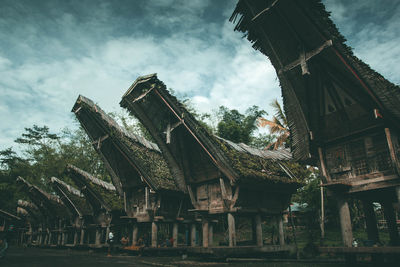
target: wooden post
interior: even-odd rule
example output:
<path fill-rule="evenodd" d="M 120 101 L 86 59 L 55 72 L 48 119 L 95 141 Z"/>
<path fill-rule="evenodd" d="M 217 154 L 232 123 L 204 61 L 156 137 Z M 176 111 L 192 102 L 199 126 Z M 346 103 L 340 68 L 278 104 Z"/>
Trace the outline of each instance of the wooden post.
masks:
<path fill-rule="evenodd" d="M 95 236 L 95 245 L 100 245 L 101 243 L 101 232 L 102 234 L 101 229 L 102 231 L 101 227 L 99 227 L 96 229 Z"/>
<path fill-rule="evenodd" d="M 48 230 L 48 240 L 47 245 L 51 245 L 52 243 L 52 234 L 51 230 Z"/>
<path fill-rule="evenodd" d="M 138 224 L 136 223 L 133 224 L 132 237 L 132 246 L 136 246 L 137 245 L 138 235 Z"/>
<path fill-rule="evenodd" d="M 157 247 L 158 243 L 157 245 L 158 238 L 157 235 L 158 231 L 158 227 L 157 223 L 153 221 L 152 223 L 152 227 L 151 231 L 152 229 L 151 235 L 152 247 Z"/>
<path fill-rule="evenodd" d="M 254 218 L 254 223 L 253 230 L 256 243 L 257 246 L 263 246 L 263 236 L 262 229 L 261 218 L 260 214 L 256 214 Z"/>
<path fill-rule="evenodd" d="M 78 243 L 78 232 L 76 228 L 74 231 L 74 237 L 73 244 L 75 247 Z"/>
<path fill-rule="evenodd" d="M 278 215 L 277 218 L 278 229 L 279 237 L 279 242 L 281 246 L 285 245 L 284 233 L 284 229 L 283 224 L 282 215 Z"/>
<path fill-rule="evenodd" d="M 393 206 L 391 202 L 386 202 L 386 201 L 381 203 L 383 207 L 384 211 L 384 216 L 387 223 L 389 232 L 390 240 L 390 245 L 395 246 L 399 245 L 400 244 L 399 240 L 399 236 L 396 223 L 396 219 Z"/>
<path fill-rule="evenodd" d="M 191 246 L 194 246 L 192 247 L 196 246 L 196 225 L 197 224 L 193 223 L 191 225 L 191 232 L 190 236 L 191 240 Z"/>
<path fill-rule="evenodd" d="M 396 194 L 398 203 L 399 207 L 400 205 L 400 186 L 397 186 L 395 189 Z"/>
<path fill-rule="evenodd" d="M 229 246 L 231 247 L 236 246 L 236 238 L 235 223 L 235 219 L 232 213 L 227 213 L 228 226 L 229 240 Z"/>
<path fill-rule="evenodd" d="M 84 245 L 84 241 L 85 231 L 82 227 L 81 232 L 80 241 L 80 245 Z"/>
<path fill-rule="evenodd" d="M 347 200 L 346 200 L 344 196 L 338 195 L 336 196 L 337 200 L 337 204 L 339 213 L 341 229 L 343 245 L 347 247 L 351 247 L 352 245 L 353 238 L 351 220 L 350 213 Z"/>
<path fill-rule="evenodd" d="M 106 228 L 106 232 L 105 243 L 107 243 L 109 238 L 108 238 L 110 231 L 110 226 L 107 226 Z"/>
<path fill-rule="evenodd" d="M 203 247 L 207 248 L 209 245 L 209 239 L 208 241 L 209 235 L 209 223 L 207 219 L 203 218 L 202 225 L 202 233 Z"/>
<path fill-rule="evenodd" d="M 209 236 L 208 238 L 209 246 L 213 246 L 213 224 L 211 223 L 209 223 Z"/>
<path fill-rule="evenodd" d="M 179 226 L 177 222 L 174 222 L 173 225 L 172 237 L 173 239 L 173 247 L 177 247 L 178 245 L 178 228 Z"/>
<path fill-rule="evenodd" d="M 367 230 L 367 233 L 368 239 L 374 241 L 374 245 L 375 244 L 379 242 L 379 234 L 377 226 L 377 222 L 375 212 L 373 207 L 373 203 L 371 201 L 363 200 L 362 202 L 365 218 Z"/>
<path fill-rule="evenodd" d="M 322 185 L 322 179 L 320 185 L 320 190 L 321 206 L 320 223 L 321 239 L 322 241 L 325 237 L 325 217 L 324 200 L 324 189 Z"/>

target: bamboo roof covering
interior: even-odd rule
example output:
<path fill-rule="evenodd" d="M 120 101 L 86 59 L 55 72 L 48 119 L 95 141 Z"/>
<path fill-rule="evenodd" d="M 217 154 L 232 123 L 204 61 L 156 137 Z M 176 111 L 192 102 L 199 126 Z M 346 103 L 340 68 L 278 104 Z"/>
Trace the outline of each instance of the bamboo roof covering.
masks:
<path fill-rule="evenodd" d="M 136 116 L 149 131 L 162 151 L 170 166 L 177 173 L 174 177 L 183 189 L 186 183 L 200 182 L 209 179 L 215 179 L 221 176 L 217 173 L 222 173 L 234 183 L 245 183 L 250 184 L 251 179 L 268 183 L 281 183 L 294 185 L 298 183 L 296 176 L 288 165 L 291 158 L 290 151 L 263 151 L 251 148 L 243 144 L 236 144 L 210 134 L 194 117 L 177 98 L 171 95 L 162 81 L 158 79 L 156 73 L 138 78 L 123 96 L 120 105 L 129 110 L 132 115 Z"/>
<path fill-rule="evenodd" d="M 57 193 L 64 204 L 70 211 L 70 212 L 74 214 L 78 217 L 82 217 L 85 215 L 92 215 L 93 213 L 92 209 L 91 209 L 81 191 L 70 185 L 55 177 L 51 177 L 51 182 L 54 189 Z"/>
<path fill-rule="evenodd" d="M 95 177 L 84 171 L 70 164 L 68 164 L 65 171 L 66 175 L 68 175 L 81 190 L 81 191 L 86 197 L 91 206 L 94 211 L 98 211 L 104 209 L 108 211 L 115 210 L 123 210 L 123 202 L 117 194 L 115 187 L 111 184 Z"/>
<path fill-rule="evenodd" d="M 24 191 L 35 204 L 41 212 L 45 212 L 49 217 L 56 218 L 66 218 L 70 216 L 65 206 L 59 197 L 50 194 L 44 191 L 38 187 L 31 184 L 27 181 L 21 177 L 17 177 L 17 183 L 21 186 Z"/>
<path fill-rule="evenodd" d="M 165 190 L 174 191 L 178 191 L 167 165 L 157 145 L 148 141 L 144 138 L 127 132 L 122 128 L 108 115 L 99 107 L 86 97 L 79 96 L 72 110 L 92 140 L 95 148 L 103 158 L 109 171 L 113 178 L 113 183 L 116 188 L 127 188 L 146 185 L 155 191 Z"/>
<path fill-rule="evenodd" d="M 346 39 L 339 32 L 320 0 L 239 0 L 230 20 L 236 23 L 235 30 L 244 33 L 255 49 L 260 51 L 269 58 L 275 69 L 279 78 L 282 91 L 285 112 L 287 116 L 292 139 L 292 150 L 295 159 L 307 161 L 317 153 L 312 146 L 315 142 L 323 142 L 322 126 L 318 116 L 318 107 L 313 105 L 323 89 L 322 85 L 328 79 L 346 89 L 348 94 L 356 101 L 362 102 L 370 113 L 377 109 L 390 124 L 400 127 L 400 87 L 387 80 L 354 55 L 350 47 L 345 44 Z M 348 125 L 349 133 L 354 125 Z"/>

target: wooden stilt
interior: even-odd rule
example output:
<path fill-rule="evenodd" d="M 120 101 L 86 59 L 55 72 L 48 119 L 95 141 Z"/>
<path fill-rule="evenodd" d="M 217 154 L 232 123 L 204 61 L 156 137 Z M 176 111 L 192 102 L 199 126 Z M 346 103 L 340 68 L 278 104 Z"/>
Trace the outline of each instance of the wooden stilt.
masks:
<path fill-rule="evenodd" d="M 209 232 L 208 230 L 209 236 L 208 238 L 209 246 L 213 246 L 213 224 L 211 223 L 209 223 Z"/>
<path fill-rule="evenodd" d="M 83 229 L 81 229 L 80 241 L 80 245 L 84 245 L 85 230 Z"/>
<path fill-rule="evenodd" d="M 173 237 L 173 247 L 177 247 L 178 245 L 178 224 L 179 223 L 175 222 L 173 224 L 172 239 Z"/>
<path fill-rule="evenodd" d="M 278 215 L 277 218 L 278 229 L 279 235 L 279 242 L 281 246 L 285 245 L 284 233 L 284 229 L 282 215 Z"/>
<path fill-rule="evenodd" d="M 378 243 L 379 241 L 379 234 L 378 230 L 377 225 L 376 215 L 373 207 L 373 203 L 369 201 L 363 200 L 362 203 L 365 217 L 367 232 L 368 239 L 373 241 L 374 243 Z"/>
<path fill-rule="evenodd" d="M 95 245 L 100 245 L 101 243 L 101 233 L 102 229 L 101 228 L 97 228 L 96 230 L 95 237 Z"/>
<path fill-rule="evenodd" d="M 138 235 L 138 227 L 137 223 L 135 223 L 133 224 L 132 235 L 132 245 L 135 246 L 137 245 Z"/>
<path fill-rule="evenodd" d="M 157 233 L 158 235 L 158 227 L 157 223 L 153 221 L 152 223 L 151 236 L 152 243 L 152 247 L 157 247 L 158 243 L 157 245 L 158 238 Z"/>
<path fill-rule="evenodd" d="M 74 237 L 73 244 L 75 247 L 78 243 L 78 232 L 76 228 L 74 232 Z"/>
<path fill-rule="evenodd" d="M 209 239 L 208 241 L 209 235 L 209 223 L 207 219 L 203 219 L 202 224 L 202 232 L 203 236 L 202 237 L 203 243 L 203 247 L 208 247 L 209 245 Z"/>
<path fill-rule="evenodd" d="M 106 228 L 106 232 L 105 243 L 108 243 L 108 237 L 110 232 L 110 228 L 108 225 Z"/>
<path fill-rule="evenodd" d="M 263 236 L 262 229 L 261 218 L 260 214 L 256 214 L 254 218 L 254 234 L 257 246 L 263 246 Z"/>
<path fill-rule="evenodd" d="M 336 196 L 337 200 L 337 204 L 339 212 L 340 222 L 341 227 L 342 239 L 344 246 L 349 247 L 353 246 L 352 245 L 353 238 L 351 220 L 350 213 L 347 200 L 346 200 L 344 196 Z"/>
<path fill-rule="evenodd" d="M 388 226 L 390 241 L 390 245 L 394 246 L 398 246 L 400 244 L 399 240 L 399 236 L 397 228 L 396 219 L 394 210 L 393 206 L 391 202 L 383 202 L 380 204 L 382 204 L 384 211 L 384 216 Z"/>
<path fill-rule="evenodd" d="M 196 224 L 194 223 L 192 224 L 191 225 L 191 231 L 190 235 L 191 241 L 191 246 L 194 246 L 192 247 L 196 246 Z"/>
<path fill-rule="evenodd" d="M 229 241 L 229 246 L 231 247 L 236 246 L 236 238 L 235 219 L 232 213 L 228 213 L 227 216 L 228 223 Z"/>

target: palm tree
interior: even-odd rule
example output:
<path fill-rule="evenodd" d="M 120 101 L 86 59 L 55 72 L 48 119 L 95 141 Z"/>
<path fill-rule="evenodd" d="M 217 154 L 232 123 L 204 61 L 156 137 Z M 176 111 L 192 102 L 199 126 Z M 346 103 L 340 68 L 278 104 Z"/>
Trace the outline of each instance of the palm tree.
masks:
<path fill-rule="evenodd" d="M 273 150 L 277 149 L 284 146 L 287 144 L 290 134 L 289 130 L 286 116 L 279 102 L 275 99 L 270 105 L 274 108 L 275 114 L 272 118 L 272 120 L 269 120 L 262 117 L 258 118 L 258 126 L 263 127 L 269 127 L 270 133 L 276 135 L 276 141 L 268 145 L 265 149 L 270 149 L 273 145 Z"/>

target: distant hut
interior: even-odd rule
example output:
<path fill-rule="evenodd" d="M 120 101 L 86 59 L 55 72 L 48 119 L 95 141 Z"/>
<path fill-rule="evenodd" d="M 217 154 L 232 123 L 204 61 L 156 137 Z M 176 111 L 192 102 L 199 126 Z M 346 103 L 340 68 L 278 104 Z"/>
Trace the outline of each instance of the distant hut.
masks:
<path fill-rule="evenodd" d="M 34 203 L 24 200 L 19 199 L 17 203 L 17 213 L 18 215 L 20 211 L 22 213 L 21 217 L 25 218 L 28 229 L 27 230 L 24 234 L 26 235 L 26 243 L 31 244 L 33 244 L 32 241 L 37 240 L 38 230 L 43 218 L 46 214 L 42 214 L 38 208 Z"/>
<path fill-rule="evenodd" d="M 126 219 L 130 220 L 132 225 L 132 242 L 135 246 L 138 236 L 138 223 L 142 223 L 142 236 L 147 232 L 146 228 L 151 225 L 152 246 L 157 246 L 158 240 L 157 236 L 159 224 L 172 224 L 172 233 L 176 246 L 178 234 L 178 223 L 184 220 L 190 204 L 189 200 L 177 186 L 158 147 L 144 138 L 125 131 L 109 116 L 99 107 L 90 100 L 82 96 L 79 96 L 72 110 L 91 139 L 94 147 L 102 158 L 112 178 L 113 183 L 125 202 Z"/>
<path fill-rule="evenodd" d="M 291 155 L 287 150 L 267 151 L 255 149 L 243 144 L 237 144 L 210 134 L 177 99 L 168 92 L 165 85 L 157 78 L 156 73 L 138 78 L 124 95 L 120 104 L 138 118 L 150 133 L 163 153 L 180 189 L 188 192 L 196 212 L 202 214 L 203 223 L 203 246 L 207 248 L 213 236 L 209 232 L 209 220 L 220 214 L 227 214 L 229 234 L 229 246 L 236 246 L 235 220 L 234 214 L 244 215 L 255 219 L 254 229 L 257 233 L 256 244 L 262 246 L 261 216 L 272 214 L 279 217 L 281 222 L 281 214 L 289 204 L 290 197 L 300 185 L 290 166 Z M 279 224 L 283 232 L 282 223 Z"/>
<path fill-rule="evenodd" d="M 400 149 L 399 143 L 400 115 L 400 88 L 387 80 L 355 56 L 331 20 L 321 1 L 317 0 L 248 1 L 240 0 L 230 20 L 237 22 L 235 29 L 244 33 L 255 49 L 259 50 L 269 58 L 276 70 L 281 85 L 284 105 L 292 140 L 292 149 L 295 159 L 312 164 L 318 164 L 323 175 L 323 185 L 333 193 L 338 205 L 344 246 L 351 246 L 353 237 L 347 198 L 352 197 L 362 200 L 366 218 L 368 238 L 377 242 L 379 239 L 372 202 L 379 202 L 383 204 L 390 231 L 391 244 L 399 244 L 399 240 L 392 203 L 400 201 L 400 165 L 399 161 Z"/>
<path fill-rule="evenodd" d="M 71 178 L 78 187 L 83 195 L 84 195 L 93 212 L 93 222 L 96 226 L 97 229 L 96 234 L 102 236 L 101 241 L 106 242 L 110 228 L 110 226 L 113 216 L 119 216 L 123 208 L 123 201 L 118 196 L 115 187 L 109 183 L 99 179 L 80 169 L 72 165 L 67 165 L 65 172 L 66 175 Z"/>
<path fill-rule="evenodd" d="M 65 222 L 69 222 L 71 216 L 67 209 L 58 196 L 49 194 L 38 187 L 31 184 L 27 181 L 21 177 L 17 177 L 17 182 L 20 186 L 22 190 L 26 193 L 33 202 L 45 216 L 43 217 L 42 222 L 41 228 L 39 229 L 38 242 L 39 245 L 57 245 L 61 240 L 61 225 Z"/>

